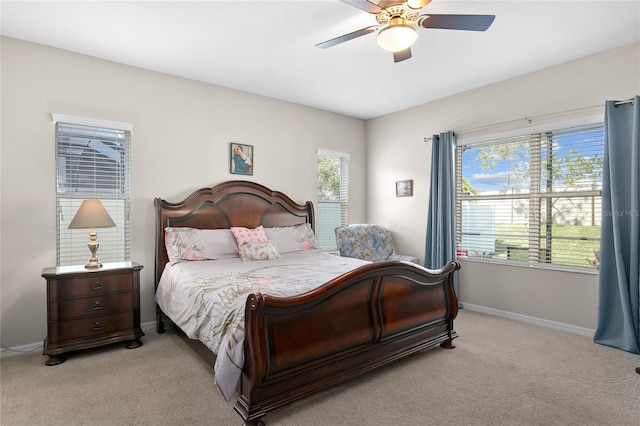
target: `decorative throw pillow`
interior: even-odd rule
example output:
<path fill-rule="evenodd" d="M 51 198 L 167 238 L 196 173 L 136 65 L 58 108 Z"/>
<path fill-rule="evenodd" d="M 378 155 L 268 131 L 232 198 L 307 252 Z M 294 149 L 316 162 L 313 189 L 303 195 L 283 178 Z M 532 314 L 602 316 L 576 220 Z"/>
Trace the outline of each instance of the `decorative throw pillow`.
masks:
<path fill-rule="evenodd" d="M 237 244 L 233 235 L 229 229 L 201 229 L 182 227 L 167 227 L 165 230 L 165 244 L 170 263 L 174 264 L 181 261 L 190 261 L 209 260 L 238 257 Z"/>
<path fill-rule="evenodd" d="M 268 240 L 274 241 L 276 243 L 280 253 L 285 253 L 306 250 L 319 249 L 320 247 L 315 234 L 309 223 L 304 224 L 282 227 L 265 228 L 264 230 Z"/>
<path fill-rule="evenodd" d="M 268 239 L 265 233 L 262 225 L 261 225 L 253 229 L 251 229 L 244 227 L 231 227 L 230 229 L 232 233 L 236 240 L 239 249 L 240 244 L 247 242 L 252 242 L 256 243 L 263 242 L 267 242 Z"/>
<path fill-rule="evenodd" d="M 243 261 L 268 260 L 273 260 L 282 259 L 276 245 L 273 241 L 267 241 L 265 242 L 243 242 L 238 245 L 239 253 L 240 256 Z"/>

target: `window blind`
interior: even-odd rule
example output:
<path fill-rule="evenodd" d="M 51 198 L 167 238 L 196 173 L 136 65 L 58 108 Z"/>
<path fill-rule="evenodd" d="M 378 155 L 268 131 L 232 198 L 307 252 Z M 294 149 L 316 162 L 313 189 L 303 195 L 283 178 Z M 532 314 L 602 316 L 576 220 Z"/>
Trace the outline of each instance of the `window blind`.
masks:
<path fill-rule="evenodd" d="M 90 255 L 87 245 L 90 229 L 67 229 L 83 199 L 99 199 L 115 223 L 117 227 L 97 229 L 99 247 L 97 255 L 101 262 L 111 262 L 126 261 L 130 259 L 130 152 L 131 126 L 126 129 L 118 128 L 121 122 L 109 127 L 109 122 L 98 122 L 99 126 L 91 124 L 82 124 L 87 122 L 81 119 L 74 122 L 72 118 L 64 116 L 67 121 L 57 121 L 55 127 L 57 199 L 57 264 L 60 266 L 86 263 Z"/>
<path fill-rule="evenodd" d="M 604 138 L 603 124 L 590 125 L 493 140 L 475 144 L 458 146 L 456 154 L 457 192 L 456 216 L 458 221 L 457 246 L 459 255 L 525 263 L 582 268 L 598 268 L 601 207 L 601 196 Z"/>

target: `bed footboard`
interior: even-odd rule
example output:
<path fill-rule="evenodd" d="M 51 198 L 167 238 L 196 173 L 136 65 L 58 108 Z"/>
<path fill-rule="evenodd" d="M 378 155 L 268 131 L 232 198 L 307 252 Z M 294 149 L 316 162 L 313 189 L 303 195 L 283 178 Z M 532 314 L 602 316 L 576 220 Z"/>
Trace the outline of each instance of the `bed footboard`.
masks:
<path fill-rule="evenodd" d="M 453 341 L 457 336 L 453 328 L 453 320 L 457 314 L 457 300 L 453 288 L 453 273 L 460 268 L 460 262 L 452 261 L 440 270 L 429 270 L 409 263 L 389 261 L 368 264 L 345 274 L 311 292 L 296 297 L 280 298 L 259 294 L 249 296 L 245 310 L 245 363 L 242 375 L 240 394 L 235 409 L 247 424 L 261 424 L 266 412 L 320 390 L 340 383 L 423 349 L 437 345 L 447 348 L 454 348 Z"/>

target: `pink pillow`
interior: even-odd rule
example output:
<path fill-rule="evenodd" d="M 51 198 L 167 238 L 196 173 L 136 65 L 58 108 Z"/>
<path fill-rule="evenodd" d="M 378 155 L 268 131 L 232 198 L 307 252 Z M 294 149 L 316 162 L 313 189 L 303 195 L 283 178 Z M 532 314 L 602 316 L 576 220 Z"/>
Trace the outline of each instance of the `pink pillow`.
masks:
<path fill-rule="evenodd" d="M 231 231 L 235 238 L 239 247 L 243 243 L 249 242 L 250 243 L 261 243 L 269 241 L 262 225 L 261 225 L 253 229 L 242 227 L 230 227 Z"/>

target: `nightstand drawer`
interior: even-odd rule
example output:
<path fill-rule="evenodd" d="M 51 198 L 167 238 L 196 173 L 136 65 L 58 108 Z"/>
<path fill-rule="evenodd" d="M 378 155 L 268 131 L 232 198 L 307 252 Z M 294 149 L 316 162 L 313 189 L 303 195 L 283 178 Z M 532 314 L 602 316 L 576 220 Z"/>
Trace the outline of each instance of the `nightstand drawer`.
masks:
<path fill-rule="evenodd" d="M 119 293 L 101 296 L 80 298 L 55 300 L 49 302 L 49 317 L 50 321 L 70 319 L 89 316 L 106 315 L 114 312 L 126 310 L 131 310 L 133 306 L 133 293 Z"/>
<path fill-rule="evenodd" d="M 62 342 L 66 340 L 91 337 L 123 330 L 133 329 L 134 325 L 132 313 L 130 312 L 120 312 L 115 314 L 72 320 L 53 322 L 49 323 L 50 342 Z"/>
<path fill-rule="evenodd" d="M 49 299 L 54 299 L 83 296 L 98 295 L 115 292 L 124 291 L 130 291 L 132 288 L 132 275 L 129 273 L 119 273 L 121 274 L 100 275 L 96 274 L 92 276 L 70 278 L 49 282 Z"/>

